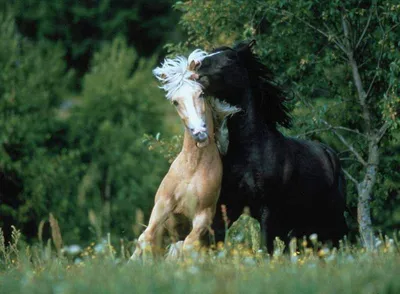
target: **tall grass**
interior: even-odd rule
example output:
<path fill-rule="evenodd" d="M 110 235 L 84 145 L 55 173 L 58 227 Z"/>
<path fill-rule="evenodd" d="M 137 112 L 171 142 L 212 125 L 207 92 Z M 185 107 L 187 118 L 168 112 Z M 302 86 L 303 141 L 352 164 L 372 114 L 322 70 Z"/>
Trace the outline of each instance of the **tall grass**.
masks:
<path fill-rule="evenodd" d="M 278 240 L 272 257 L 261 251 L 255 252 L 243 245 L 227 246 L 221 243 L 213 248 L 202 248 L 191 252 L 184 258 L 174 261 L 166 261 L 162 258 L 156 259 L 145 259 L 140 262 L 128 262 L 127 244 L 121 243 L 118 249 L 112 246 L 109 239 L 103 244 L 92 244 L 74 256 L 70 256 L 65 249 L 59 250 L 57 242 L 24 247 L 19 244 L 21 233 L 13 227 L 12 241 L 8 244 L 4 244 L 4 238 L 0 231 L 0 293 L 180 293 L 400 293 L 400 262 L 399 245 L 396 240 L 381 236 L 377 242 L 377 249 L 373 252 L 367 252 L 363 248 L 343 242 L 339 249 L 333 249 L 320 245 L 316 236 L 299 241 L 293 240 L 285 251 L 284 244 Z M 62 238 L 55 233 L 52 238 Z"/>

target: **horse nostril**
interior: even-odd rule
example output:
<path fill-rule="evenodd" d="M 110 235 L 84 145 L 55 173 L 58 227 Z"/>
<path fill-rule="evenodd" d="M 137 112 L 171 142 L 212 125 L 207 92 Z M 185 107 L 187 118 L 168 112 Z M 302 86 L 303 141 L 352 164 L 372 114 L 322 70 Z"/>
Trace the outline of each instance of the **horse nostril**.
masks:
<path fill-rule="evenodd" d="M 202 126 L 204 128 L 206 128 L 206 124 L 204 122 Z"/>
<path fill-rule="evenodd" d="M 194 132 L 194 128 L 190 128 L 190 131 L 193 132 Z"/>
<path fill-rule="evenodd" d="M 206 140 L 208 136 L 206 132 L 199 132 L 196 136 L 196 140 L 199 142 L 204 142 Z"/>

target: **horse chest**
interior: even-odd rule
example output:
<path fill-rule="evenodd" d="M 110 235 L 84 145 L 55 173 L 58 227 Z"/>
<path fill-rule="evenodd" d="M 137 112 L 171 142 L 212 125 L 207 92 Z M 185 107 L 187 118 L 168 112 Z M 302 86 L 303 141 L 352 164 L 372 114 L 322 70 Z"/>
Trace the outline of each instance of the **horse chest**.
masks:
<path fill-rule="evenodd" d="M 224 182 L 228 184 L 233 189 L 237 192 L 244 193 L 252 193 L 252 194 L 256 193 L 262 189 L 263 183 L 263 177 L 262 172 L 259 168 L 254 168 L 254 166 L 244 164 L 236 163 L 238 164 L 233 164 L 225 166 L 224 171 Z M 239 189 L 239 191 L 236 190 Z"/>
<path fill-rule="evenodd" d="M 175 213 L 182 214 L 188 217 L 192 217 L 195 213 L 197 209 L 198 205 L 198 197 L 197 193 L 196 188 L 190 181 L 181 181 L 177 188 L 175 192 L 174 198 L 176 204 Z"/>

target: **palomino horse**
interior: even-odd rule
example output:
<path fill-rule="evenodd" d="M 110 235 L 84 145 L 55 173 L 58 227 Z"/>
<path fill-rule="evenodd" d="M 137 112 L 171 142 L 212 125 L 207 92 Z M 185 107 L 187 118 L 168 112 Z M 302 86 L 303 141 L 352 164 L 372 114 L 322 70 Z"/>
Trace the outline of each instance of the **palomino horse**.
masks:
<path fill-rule="evenodd" d="M 238 218 L 245 206 L 249 206 L 252 214 L 261 222 L 262 230 L 270 252 L 275 236 L 285 240 L 291 237 L 299 237 L 316 233 L 322 241 L 332 240 L 336 244 L 348 232 L 344 216 L 345 204 L 345 184 L 338 157 L 332 149 L 322 144 L 283 136 L 276 126 L 290 127 L 290 117 L 284 103 L 286 99 L 283 92 L 274 84 L 271 74 L 252 51 L 253 42 L 239 44 L 233 48 L 223 47 L 214 50 L 212 54 L 204 58 L 197 72 L 198 81 L 203 85 L 206 94 L 214 96 L 242 109 L 240 113 L 227 120 L 230 144 L 227 153 L 223 158 L 223 177 L 219 202 L 226 205 L 228 216 L 232 222 Z M 213 224 L 217 240 L 223 240 L 224 225 L 218 211 Z"/>
<path fill-rule="evenodd" d="M 145 247 L 149 246 L 154 253 L 156 233 L 165 225 L 167 220 L 177 214 L 183 215 L 192 222 L 192 230 L 184 240 L 183 250 L 200 241 L 201 236 L 209 230 L 216 210 L 217 201 L 219 196 L 222 177 L 222 165 L 218 146 L 226 148 L 227 136 L 220 136 L 221 132 L 219 127 L 224 125 L 223 121 L 228 116 L 239 110 L 226 104 L 215 100 L 210 101 L 203 98 L 202 86 L 197 82 L 192 80 L 193 70 L 197 64 L 190 62 L 197 56 L 201 56 L 203 52 L 195 51 L 187 59 L 182 57 L 174 59 L 166 59 L 162 67 L 157 68 L 152 72 L 163 84 L 162 88 L 167 92 L 167 97 L 175 107 L 185 127 L 183 146 L 181 151 L 170 167 L 168 172 L 162 181 L 155 196 L 155 202 L 148 225 L 144 232 L 140 235 L 136 249 L 131 259 L 141 256 Z"/>

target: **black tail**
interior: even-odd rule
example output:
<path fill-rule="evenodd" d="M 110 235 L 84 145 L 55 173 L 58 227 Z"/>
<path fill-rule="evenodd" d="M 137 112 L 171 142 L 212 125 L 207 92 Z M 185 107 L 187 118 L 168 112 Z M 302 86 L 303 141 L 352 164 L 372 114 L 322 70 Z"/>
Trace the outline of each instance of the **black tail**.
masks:
<path fill-rule="evenodd" d="M 329 159 L 331 163 L 334 180 L 332 186 L 332 194 L 333 199 L 334 207 L 332 207 L 335 226 L 336 236 L 334 244 L 342 238 L 349 233 L 347 221 L 344 215 L 345 211 L 348 211 L 347 207 L 346 184 L 346 180 L 343 171 L 341 167 L 340 161 L 335 151 L 329 147 L 323 144 L 323 148 Z"/>

